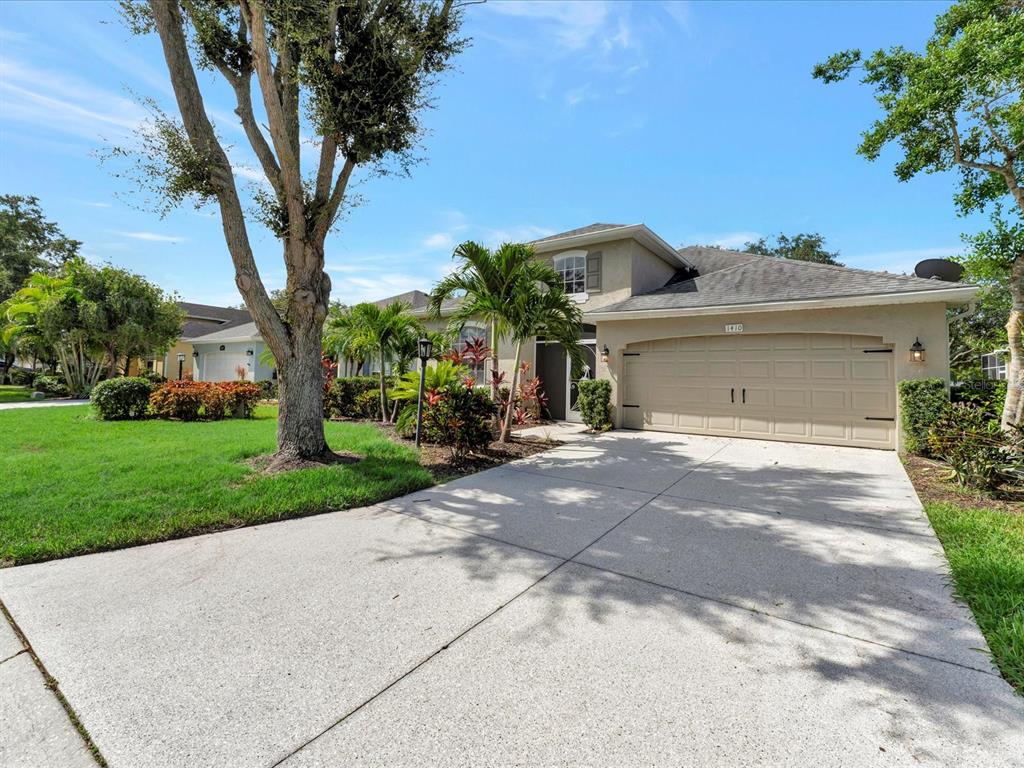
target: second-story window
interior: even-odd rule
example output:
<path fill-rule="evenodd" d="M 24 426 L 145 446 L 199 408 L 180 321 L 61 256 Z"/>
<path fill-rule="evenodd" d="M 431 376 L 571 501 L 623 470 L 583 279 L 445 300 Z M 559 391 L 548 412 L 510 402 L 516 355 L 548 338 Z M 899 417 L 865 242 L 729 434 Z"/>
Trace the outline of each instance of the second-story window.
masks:
<path fill-rule="evenodd" d="M 562 279 L 564 291 L 568 294 L 583 294 L 586 290 L 586 256 L 582 254 L 556 257 L 553 264 L 555 270 Z"/>

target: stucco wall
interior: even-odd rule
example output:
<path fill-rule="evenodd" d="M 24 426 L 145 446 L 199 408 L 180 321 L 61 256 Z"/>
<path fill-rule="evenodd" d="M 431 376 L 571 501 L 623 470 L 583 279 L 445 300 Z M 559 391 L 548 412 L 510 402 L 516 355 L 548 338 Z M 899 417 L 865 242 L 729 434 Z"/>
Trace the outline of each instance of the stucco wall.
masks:
<path fill-rule="evenodd" d="M 598 378 L 608 378 L 612 382 L 615 423 L 620 425 L 622 414 L 622 393 L 618 383 L 623 352 L 630 343 L 683 336 L 724 335 L 726 324 L 743 323 L 743 334 L 778 333 L 834 333 L 878 336 L 887 344 L 893 344 L 896 380 L 931 377 L 939 377 L 949 382 L 948 331 L 944 302 L 863 307 L 724 314 L 671 318 L 628 320 L 606 320 L 597 322 L 598 349 L 607 346 L 610 354 L 608 364 L 598 362 Z M 926 362 L 910 363 L 909 349 L 917 337 L 926 348 Z"/>
<path fill-rule="evenodd" d="M 630 282 L 632 295 L 648 292 L 663 287 L 679 268 L 669 264 L 638 242 L 631 241 L 631 273 Z"/>

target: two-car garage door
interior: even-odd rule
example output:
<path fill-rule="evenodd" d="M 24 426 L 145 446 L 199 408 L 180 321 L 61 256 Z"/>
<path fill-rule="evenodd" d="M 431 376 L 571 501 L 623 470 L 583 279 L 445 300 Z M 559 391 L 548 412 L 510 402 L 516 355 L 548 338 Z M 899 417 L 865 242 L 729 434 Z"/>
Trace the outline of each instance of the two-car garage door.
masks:
<path fill-rule="evenodd" d="M 837 334 L 733 334 L 658 340 L 628 346 L 623 357 L 623 427 L 630 428 L 895 449 L 895 396 L 893 351 L 876 338 Z"/>

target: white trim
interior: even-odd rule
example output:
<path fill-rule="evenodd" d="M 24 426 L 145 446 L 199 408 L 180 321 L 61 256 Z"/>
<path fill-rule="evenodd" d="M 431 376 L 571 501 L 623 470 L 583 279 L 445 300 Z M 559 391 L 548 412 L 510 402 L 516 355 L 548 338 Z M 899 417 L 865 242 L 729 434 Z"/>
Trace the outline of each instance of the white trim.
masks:
<path fill-rule="evenodd" d="M 695 266 L 673 248 L 673 247 L 644 224 L 640 223 L 561 237 L 554 239 L 531 243 L 538 254 L 563 249 L 570 245 L 580 246 L 631 237 L 667 262 L 675 266 L 691 267 Z"/>
<path fill-rule="evenodd" d="M 610 311 L 594 311 L 583 314 L 586 322 L 597 321 L 648 319 L 727 314 L 866 306 L 893 304 L 940 302 L 963 304 L 974 297 L 978 290 L 974 285 L 956 288 L 907 292 L 895 294 L 876 294 L 828 298 L 695 307 Z"/>

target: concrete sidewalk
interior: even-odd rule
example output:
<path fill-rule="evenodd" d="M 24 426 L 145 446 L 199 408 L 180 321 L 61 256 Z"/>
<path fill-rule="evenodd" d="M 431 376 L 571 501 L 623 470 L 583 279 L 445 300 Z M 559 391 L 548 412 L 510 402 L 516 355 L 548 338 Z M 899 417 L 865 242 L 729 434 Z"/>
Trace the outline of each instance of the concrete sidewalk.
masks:
<path fill-rule="evenodd" d="M 943 555 L 895 453 L 622 431 L 599 435 L 576 434 L 574 443 L 373 507 L 0 571 L 0 595 L 111 766 L 585 765 L 1010 766 L 1024 753 L 1024 703 L 994 671 L 968 609 L 952 599 Z"/>
<path fill-rule="evenodd" d="M 0 403 L 0 411 L 5 410 L 12 410 L 32 408 L 83 405 L 90 403 L 89 399 L 69 399 L 65 400 L 43 400 L 8 403 Z"/>

